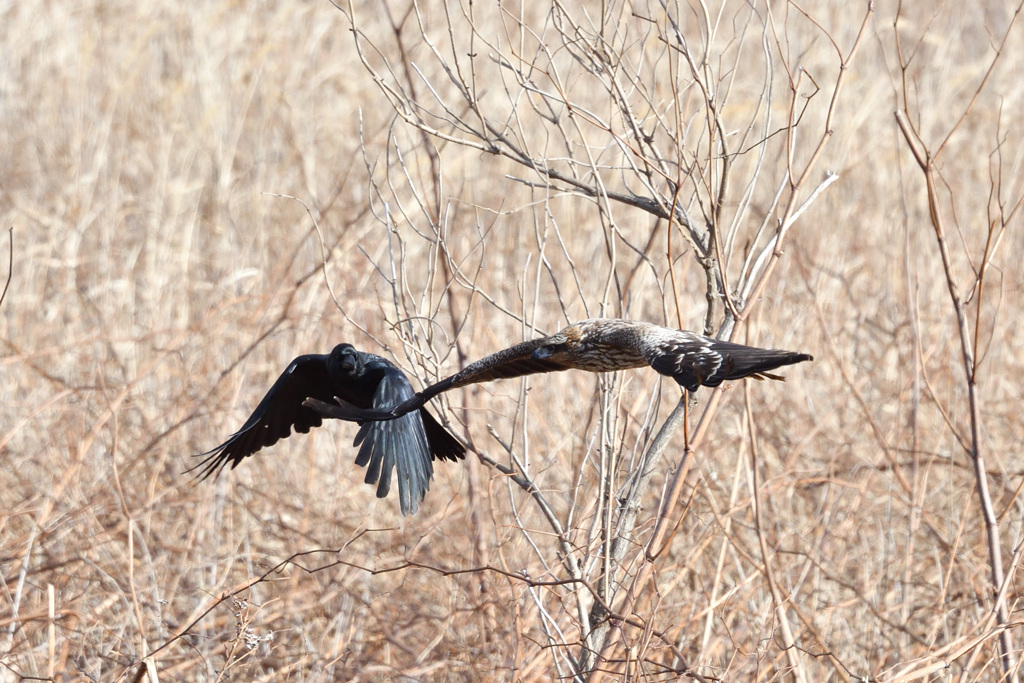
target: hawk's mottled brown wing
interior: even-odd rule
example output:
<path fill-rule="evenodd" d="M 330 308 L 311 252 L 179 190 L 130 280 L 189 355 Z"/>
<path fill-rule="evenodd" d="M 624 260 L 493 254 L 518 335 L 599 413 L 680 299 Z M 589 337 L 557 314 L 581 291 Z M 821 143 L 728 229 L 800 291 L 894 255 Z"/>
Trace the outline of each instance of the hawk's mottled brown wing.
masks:
<path fill-rule="evenodd" d="M 551 344 L 554 336 L 524 342 L 490 355 L 469 365 L 463 370 L 428 387 L 409 400 L 395 406 L 389 410 L 366 410 L 347 405 L 326 402 L 312 398 L 306 401 L 305 405 L 314 408 L 325 416 L 350 421 L 388 420 L 406 414 L 423 406 L 434 397 L 448 390 L 478 383 L 529 375 L 566 370 L 570 368 L 554 358 L 536 358 L 534 352 L 540 347 Z"/>
<path fill-rule="evenodd" d="M 488 356 L 472 363 L 460 372 L 425 389 L 420 395 L 426 395 L 428 399 L 447 390 L 472 384 L 536 374 L 567 370 L 569 367 L 554 359 L 535 357 L 534 352 L 542 346 L 550 346 L 553 336 L 526 341 Z"/>

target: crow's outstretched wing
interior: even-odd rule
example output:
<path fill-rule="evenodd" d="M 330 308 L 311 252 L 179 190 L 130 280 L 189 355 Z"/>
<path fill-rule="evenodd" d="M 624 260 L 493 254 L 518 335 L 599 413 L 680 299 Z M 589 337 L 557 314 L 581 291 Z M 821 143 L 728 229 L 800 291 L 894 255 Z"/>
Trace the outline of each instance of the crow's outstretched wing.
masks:
<path fill-rule="evenodd" d="M 419 410 L 433 458 L 437 460 L 447 460 L 456 462 L 465 458 L 466 448 L 440 424 L 425 407 Z"/>
<path fill-rule="evenodd" d="M 342 405 L 313 398 L 305 404 L 328 417 L 351 421 L 389 421 L 421 408 L 432 398 L 448 390 L 478 383 L 501 379 L 513 378 L 528 375 L 566 370 L 570 368 L 554 359 L 543 359 L 535 357 L 534 352 L 549 342 L 549 337 L 524 342 L 490 355 L 469 365 L 462 371 L 430 386 L 405 401 L 386 406 L 376 406 L 368 411 L 351 405 Z"/>
<path fill-rule="evenodd" d="M 327 355 L 310 354 L 296 357 L 262 399 L 252 414 L 239 430 L 220 445 L 210 451 L 197 455 L 204 459 L 188 471 L 200 469 L 199 476 L 204 479 L 229 465 L 233 469 L 246 457 L 289 436 L 293 428 L 298 433 L 308 433 L 310 429 L 322 425 L 322 416 L 315 410 L 302 404 L 307 397 L 315 397 L 328 402 L 333 398 L 327 371 Z"/>
<path fill-rule="evenodd" d="M 385 358 L 356 350 L 351 344 L 340 344 L 328 355 L 306 355 L 296 358 L 277 380 L 239 431 L 215 449 L 199 455 L 203 460 L 191 470 L 200 469 L 200 477 L 205 478 L 229 465 L 234 468 L 246 457 L 289 436 L 292 430 L 303 433 L 322 424 L 323 414 L 304 404 L 307 400 L 321 402 L 340 401 L 356 410 L 386 409 L 415 398 L 413 388 L 401 370 Z M 402 514 L 415 513 L 427 490 L 433 471 L 431 457 L 455 461 L 464 457 L 465 447 L 449 433 L 424 409 L 387 422 L 361 422 L 354 444 L 359 447 L 356 463 L 367 468 L 365 482 L 377 485 L 377 496 L 383 498 L 390 492 L 393 471 L 397 473 Z"/>
<path fill-rule="evenodd" d="M 367 468 L 365 483 L 377 485 L 377 498 L 384 498 L 390 491 L 393 469 L 397 473 L 401 511 L 405 515 L 415 512 L 429 487 L 429 481 L 432 475 L 431 450 L 420 411 L 414 411 L 391 421 L 373 421 L 362 423 L 353 444 L 360 447 L 355 464 Z M 377 387 L 372 404 L 374 408 L 386 408 L 413 398 L 414 391 L 406 376 L 396 367 L 381 359 L 384 366 L 383 377 Z"/>

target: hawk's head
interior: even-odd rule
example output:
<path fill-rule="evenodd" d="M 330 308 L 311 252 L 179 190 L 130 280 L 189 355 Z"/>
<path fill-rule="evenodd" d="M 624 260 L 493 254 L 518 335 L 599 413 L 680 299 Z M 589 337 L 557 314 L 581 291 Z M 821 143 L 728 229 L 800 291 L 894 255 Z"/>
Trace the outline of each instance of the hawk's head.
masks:
<path fill-rule="evenodd" d="M 560 332 L 543 340 L 543 344 L 532 352 L 531 359 L 560 363 L 570 367 L 574 366 L 570 359 L 578 353 L 582 335 L 577 325 L 571 325 Z"/>
<path fill-rule="evenodd" d="M 570 343 L 564 334 L 560 333 L 544 339 L 544 344 L 532 352 L 531 357 L 532 360 L 548 361 L 556 361 L 567 356 L 570 352 Z"/>

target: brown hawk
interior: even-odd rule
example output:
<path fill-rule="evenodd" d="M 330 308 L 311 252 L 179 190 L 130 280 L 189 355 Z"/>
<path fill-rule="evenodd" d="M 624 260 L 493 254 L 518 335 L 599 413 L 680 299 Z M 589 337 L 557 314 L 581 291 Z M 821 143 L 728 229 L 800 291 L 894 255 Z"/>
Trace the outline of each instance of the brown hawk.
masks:
<path fill-rule="evenodd" d="M 785 379 L 768 371 L 779 367 L 813 359 L 809 354 L 751 347 L 643 322 L 620 319 L 589 319 L 570 325 L 555 335 L 521 343 L 472 363 L 460 372 L 430 386 L 409 399 L 388 409 L 355 409 L 350 405 L 325 402 L 322 397 L 310 397 L 305 404 L 332 418 L 355 421 L 391 420 L 421 408 L 433 397 L 448 390 L 491 380 L 575 369 L 597 372 L 610 372 L 649 365 L 661 374 L 669 376 L 688 391 L 695 391 L 701 386 L 717 386 L 724 381 L 747 377 Z M 342 403 L 352 403 L 339 395 Z"/>

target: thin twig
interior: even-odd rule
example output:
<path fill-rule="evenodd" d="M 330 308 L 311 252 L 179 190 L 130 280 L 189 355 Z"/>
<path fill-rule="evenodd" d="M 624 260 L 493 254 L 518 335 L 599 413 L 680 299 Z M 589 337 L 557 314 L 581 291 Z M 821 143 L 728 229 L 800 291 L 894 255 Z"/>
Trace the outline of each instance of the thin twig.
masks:
<path fill-rule="evenodd" d="M 9 268 L 8 273 L 3 291 L 0 294 L 0 304 L 2 304 L 10 285 L 13 273 L 13 225 L 9 229 L 9 238 L 10 242 L 9 247 Z"/>

